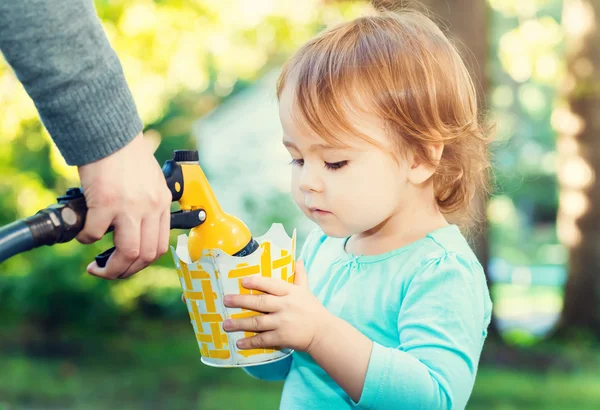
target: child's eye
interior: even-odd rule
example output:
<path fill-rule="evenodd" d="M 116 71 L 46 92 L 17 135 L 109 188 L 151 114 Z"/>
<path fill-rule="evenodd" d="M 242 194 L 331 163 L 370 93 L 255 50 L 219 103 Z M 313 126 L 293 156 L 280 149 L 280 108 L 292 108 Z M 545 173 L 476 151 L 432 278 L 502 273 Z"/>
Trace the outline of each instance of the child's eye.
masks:
<path fill-rule="evenodd" d="M 298 166 L 302 166 L 304 164 L 304 160 L 302 159 L 292 159 L 292 162 L 291 160 L 290 164 Z"/>
<path fill-rule="evenodd" d="M 333 163 L 331 163 L 325 162 L 325 168 L 332 170 L 336 170 L 341 168 L 347 165 L 348 163 L 347 159 L 346 161 L 341 161 Z"/>

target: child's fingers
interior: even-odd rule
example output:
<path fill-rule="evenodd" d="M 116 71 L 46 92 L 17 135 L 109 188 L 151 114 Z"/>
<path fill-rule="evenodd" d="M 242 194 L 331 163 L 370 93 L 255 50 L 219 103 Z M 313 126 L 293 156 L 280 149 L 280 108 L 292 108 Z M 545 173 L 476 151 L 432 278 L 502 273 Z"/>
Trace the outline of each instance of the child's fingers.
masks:
<path fill-rule="evenodd" d="M 255 315 L 250 317 L 237 319 L 226 319 L 223 323 L 223 329 L 228 332 L 237 331 L 260 332 L 277 329 L 278 325 L 278 319 L 274 315 L 268 314 L 270 315 Z"/>
<path fill-rule="evenodd" d="M 254 336 L 247 338 L 240 339 L 236 344 L 238 348 L 242 349 L 263 348 L 271 348 L 280 345 L 281 340 L 280 339 L 275 331 L 265 331 Z"/>
<path fill-rule="evenodd" d="M 247 289 L 252 289 L 257 290 L 273 295 L 279 296 L 283 296 L 289 294 L 291 284 L 283 280 L 277 278 L 273 278 L 255 275 L 243 278 L 242 285 Z"/>
<path fill-rule="evenodd" d="M 223 301 L 225 306 L 231 308 L 241 308 L 261 312 L 270 313 L 278 311 L 281 309 L 280 298 L 272 295 L 262 293 L 264 294 L 242 295 L 225 295 Z"/>

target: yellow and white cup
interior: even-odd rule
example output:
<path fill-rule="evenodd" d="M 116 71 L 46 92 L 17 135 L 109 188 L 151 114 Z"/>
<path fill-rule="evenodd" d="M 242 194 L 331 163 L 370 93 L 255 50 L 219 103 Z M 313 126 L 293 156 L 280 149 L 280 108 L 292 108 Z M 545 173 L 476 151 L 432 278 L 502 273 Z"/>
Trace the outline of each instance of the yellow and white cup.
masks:
<path fill-rule="evenodd" d="M 241 367 L 262 364 L 283 359 L 292 353 L 291 349 L 276 350 L 270 349 L 237 349 L 236 342 L 240 339 L 253 336 L 257 333 L 240 331 L 225 333 L 222 326 L 223 321 L 229 318 L 237 319 L 262 314 L 251 310 L 225 307 L 223 303 L 223 296 L 229 294 L 258 294 L 263 292 L 247 289 L 241 285 L 242 278 L 255 275 L 277 278 L 293 283 L 294 279 L 295 265 L 296 230 L 290 239 L 282 224 L 275 223 L 264 236 L 255 238 L 260 247 L 252 254 L 242 257 L 234 257 L 218 249 L 205 250 L 199 260 L 191 262 L 188 251 L 188 238 L 186 234 L 178 236 L 177 249 L 171 248 L 193 328 L 201 354 L 201 361 L 207 365 L 217 367 Z"/>

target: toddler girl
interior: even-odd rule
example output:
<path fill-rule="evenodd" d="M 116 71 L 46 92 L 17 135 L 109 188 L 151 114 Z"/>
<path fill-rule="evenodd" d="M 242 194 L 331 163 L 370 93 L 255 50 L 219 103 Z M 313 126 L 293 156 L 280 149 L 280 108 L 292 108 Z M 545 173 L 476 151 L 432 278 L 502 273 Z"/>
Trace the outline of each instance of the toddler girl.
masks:
<path fill-rule="evenodd" d="M 246 278 L 243 286 L 265 292 L 258 295 L 226 295 L 225 305 L 261 311 L 267 314 L 224 322 L 225 331 L 248 331 L 260 333 L 239 343 L 240 348 L 293 348 L 295 353 L 283 360 L 244 369 L 252 376 L 265 380 L 285 380 L 281 402 L 281 409 L 464 409 L 472 390 L 492 308 L 483 269 L 456 224 L 447 222 L 449 213 L 469 215 L 475 192 L 487 193 L 488 140 L 479 121 L 475 88 L 456 49 L 432 21 L 416 12 L 381 13 L 347 22 L 325 32 L 305 44 L 284 66 L 277 87 L 284 144 L 292 158 L 292 190 L 294 199 L 305 215 L 318 225 L 306 240 L 296 266 L 294 284 L 261 276 Z"/>

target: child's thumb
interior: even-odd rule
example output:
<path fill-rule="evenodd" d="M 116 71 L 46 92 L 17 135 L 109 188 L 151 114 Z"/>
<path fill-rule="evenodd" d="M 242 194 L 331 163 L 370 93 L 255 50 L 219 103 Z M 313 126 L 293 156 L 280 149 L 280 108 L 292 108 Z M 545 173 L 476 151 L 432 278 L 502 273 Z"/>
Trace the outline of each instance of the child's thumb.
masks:
<path fill-rule="evenodd" d="M 299 286 L 308 288 L 308 280 L 303 261 L 302 260 L 298 260 L 295 265 L 295 271 L 294 284 Z"/>

